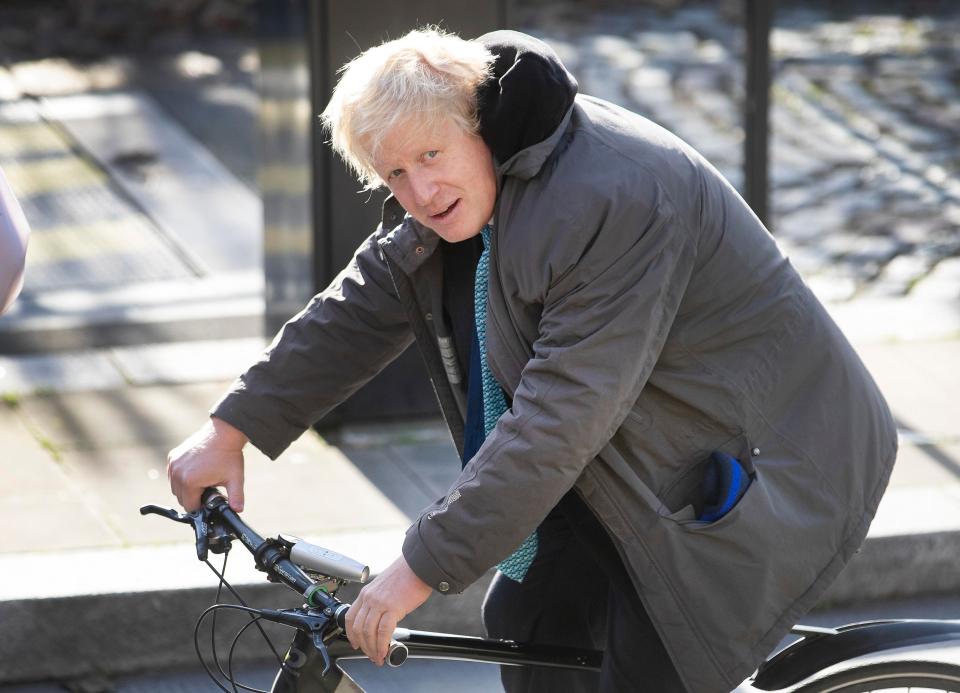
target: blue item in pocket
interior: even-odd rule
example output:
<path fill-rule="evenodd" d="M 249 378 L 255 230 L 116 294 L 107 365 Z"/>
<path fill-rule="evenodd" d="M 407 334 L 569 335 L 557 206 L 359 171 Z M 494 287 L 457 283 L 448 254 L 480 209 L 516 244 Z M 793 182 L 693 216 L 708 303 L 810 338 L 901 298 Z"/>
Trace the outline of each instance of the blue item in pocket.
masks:
<path fill-rule="evenodd" d="M 703 478 L 702 495 L 704 506 L 697 519 L 706 522 L 716 521 L 728 513 L 736 504 L 746 491 L 751 482 L 751 478 L 738 460 L 727 453 L 716 451 L 712 453 Z"/>

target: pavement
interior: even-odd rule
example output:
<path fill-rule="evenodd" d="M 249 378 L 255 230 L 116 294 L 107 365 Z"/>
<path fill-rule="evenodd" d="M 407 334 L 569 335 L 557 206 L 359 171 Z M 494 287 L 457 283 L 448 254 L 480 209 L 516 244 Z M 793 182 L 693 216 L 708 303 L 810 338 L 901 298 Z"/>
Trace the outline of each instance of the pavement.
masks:
<path fill-rule="evenodd" d="M 173 504 L 165 476 L 165 453 L 200 425 L 211 403 L 264 347 L 259 208 L 254 161 L 195 113 L 214 114 L 253 144 L 255 52 L 243 40 L 194 46 L 160 57 L 109 56 L 99 61 L 38 60 L 0 67 L 0 164 L 11 179 L 34 227 L 27 284 L 17 309 L 0 319 L 0 526 L 6 528 L 0 543 L 0 691 L 39 680 L 86 681 L 193 664 L 192 625 L 213 596 L 216 580 L 196 558 L 188 528 L 137 512 L 142 503 Z M 837 121 L 830 99 L 797 103 L 804 54 L 830 44 L 836 64 L 888 68 L 870 79 L 917 78 L 916 99 L 944 86 L 939 66 L 957 53 L 901 51 L 890 21 L 872 32 L 846 27 L 868 44 L 844 54 L 843 21 L 826 28 L 791 14 L 778 35 L 791 76 L 775 109 L 790 136 L 774 142 L 773 176 L 777 237 L 848 336 L 887 396 L 899 426 L 901 449 L 891 484 L 864 547 L 828 593 L 820 608 L 901 597 L 947 594 L 960 588 L 960 416 L 960 288 L 957 191 L 930 169 L 955 170 L 954 139 L 935 124 L 955 111 L 956 98 L 925 101 L 927 120 L 892 122 L 893 105 L 872 103 L 885 137 L 866 138 L 862 120 Z M 368 562 L 375 573 L 397 556 L 405 528 L 423 505 L 444 494 L 460 465 L 440 421 L 421 420 L 307 433 L 274 463 L 251 448 L 247 454 L 246 520 L 263 534 L 293 533 Z M 676 123 L 693 143 L 710 150 L 736 181 L 736 134 L 722 77 L 738 57 L 724 20 L 703 9 L 649 15 L 598 10 L 585 17 L 572 5 L 557 5 L 533 28 L 574 64 L 584 91 L 622 99 L 626 105 Z M 484 580 L 459 597 L 432 598 L 408 626 L 476 632 Z M 260 603 L 278 604 L 290 598 L 263 580 L 236 551 L 227 576 Z M 844 174 L 897 164 L 901 177 L 843 187 Z M 948 34 L 939 18 L 914 22 L 910 41 Z M 912 136 L 909 150 L 897 150 L 900 132 Z M 903 69 L 912 58 L 926 61 L 924 70 Z M 252 642 L 240 649 L 247 659 L 259 654 Z M 838 93 L 822 80 L 817 95 Z M 846 149 L 848 160 L 827 156 Z"/>

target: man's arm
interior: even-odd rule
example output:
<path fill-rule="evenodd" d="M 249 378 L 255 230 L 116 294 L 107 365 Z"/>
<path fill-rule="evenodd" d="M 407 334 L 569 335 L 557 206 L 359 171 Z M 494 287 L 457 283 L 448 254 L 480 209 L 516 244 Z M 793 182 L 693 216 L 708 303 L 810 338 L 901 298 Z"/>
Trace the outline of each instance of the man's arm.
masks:
<path fill-rule="evenodd" d="M 202 489 L 216 480 L 226 484 L 231 507 L 242 503 L 243 467 L 241 448 L 247 440 L 271 458 L 275 458 L 307 428 L 377 374 L 409 345 L 413 337 L 376 241 L 387 232 L 381 229 L 362 244 L 351 261 L 326 290 L 314 297 L 306 308 L 284 326 L 260 360 L 238 378 L 211 411 L 212 419 L 168 456 L 168 473 L 172 489 L 185 508 L 197 507 Z"/>
<path fill-rule="evenodd" d="M 0 170 L 0 314 L 6 311 L 18 294 L 22 285 L 29 230 L 27 221 L 1 169 Z"/>

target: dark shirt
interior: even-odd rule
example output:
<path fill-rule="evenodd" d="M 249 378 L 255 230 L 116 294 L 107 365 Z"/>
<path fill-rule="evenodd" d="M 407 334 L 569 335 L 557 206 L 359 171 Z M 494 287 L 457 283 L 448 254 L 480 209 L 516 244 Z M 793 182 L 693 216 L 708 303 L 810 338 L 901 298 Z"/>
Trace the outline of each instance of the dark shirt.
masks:
<path fill-rule="evenodd" d="M 467 394 L 468 375 L 470 371 L 470 356 L 475 332 L 474 305 L 474 288 L 476 268 L 483 249 L 482 239 L 478 236 L 456 243 L 441 241 L 443 256 L 443 316 L 453 338 L 461 372 L 464 376 L 460 384 L 463 394 Z"/>

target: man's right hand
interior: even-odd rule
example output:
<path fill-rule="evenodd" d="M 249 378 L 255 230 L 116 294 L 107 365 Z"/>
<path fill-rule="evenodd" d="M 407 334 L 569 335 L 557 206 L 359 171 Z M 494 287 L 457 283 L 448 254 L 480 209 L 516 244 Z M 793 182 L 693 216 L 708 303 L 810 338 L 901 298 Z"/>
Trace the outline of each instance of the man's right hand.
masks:
<path fill-rule="evenodd" d="M 244 500 L 243 486 L 244 482 L 244 462 L 242 449 L 249 439 L 240 431 L 221 419 L 212 416 L 205 425 L 168 454 L 167 469 L 171 490 L 186 511 L 199 509 L 202 491 L 207 487 L 225 486 L 229 506 L 236 512 L 242 511 Z"/>

